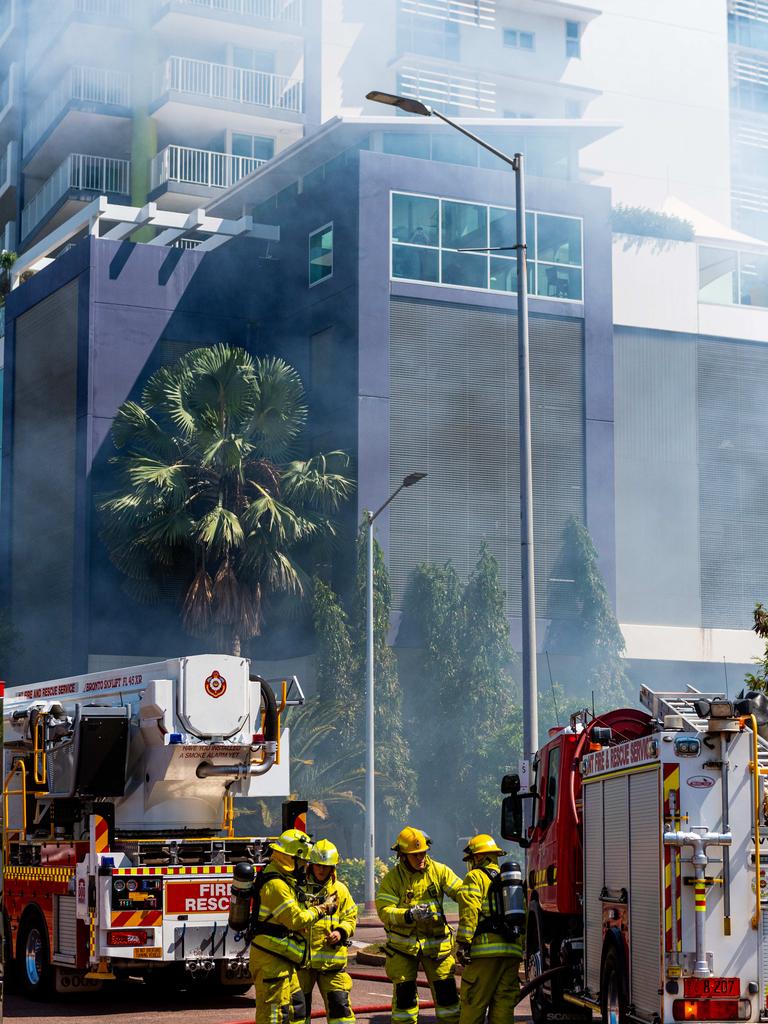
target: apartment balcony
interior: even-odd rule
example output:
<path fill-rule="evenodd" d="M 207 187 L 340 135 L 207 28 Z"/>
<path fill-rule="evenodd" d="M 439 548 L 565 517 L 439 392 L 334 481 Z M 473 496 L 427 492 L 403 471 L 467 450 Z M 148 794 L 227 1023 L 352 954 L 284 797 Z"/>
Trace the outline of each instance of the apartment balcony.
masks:
<path fill-rule="evenodd" d="M 125 152 L 130 148 L 131 117 L 130 76 L 127 72 L 101 68 L 77 66 L 69 69 L 43 101 L 36 105 L 23 130 L 23 156 L 25 173 L 40 177 L 48 173 L 69 153 L 78 139 L 87 138 L 90 146 L 103 152 Z"/>
<path fill-rule="evenodd" d="M 133 0 L 28 0 L 30 7 L 28 22 L 31 29 L 26 51 L 26 66 L 28 87 L 42 89 L 45 83 L 56 81 L 69 66 L 83 64 L 92 54 L 98 54 L 101 64 L 115 68 L 125 67 L 129 54 L 129 35 L 133 32 L 134 6 Z"/>
<path fill-rule="evenodd" d="M 159 69 L 155 89 L 156 100 L 149 108 L 159 125 L 202 145 L 221 128 L 221 112 L 227 112 L 227 125 L 231 130 L 274 134 L 277 121 L 290 129 L 284 145 L 300 137 L 303 123 L 303 81 L 298 77 L 250 70 L 228 65 L 172 55 Z"/>
<path fill-rule="evenodd" d="M 21 64 L 15 62 L 10 65 L 5 76 L 0 83 L 0 146 L 4 145 L 13 138 L 18 138 L 20 133 L 20 117 L 22 86 Z"/>
<path fill-rule="evenodd" d="M 151 164 L 150 200 L 162 200 L 162 208 L 186 212 L 199 207 L 201 198 L 210 199 L 220 190 L 228 188 L 264 164 L 265 160 L 194 148 L 170 145 L 157 154 Z"/>
<path fill-rule="evenodd" d="M 70 154 L 27 203 L 22 210 L 20 239 L 25 248 L 46 231 L 52 230 L 84 204 L 101 195 L 105 195 L 127 201 L 130 195 L 130 161 L 121 159 L 83 154 Z"/>
<path fill-rule="evenodd" d="M 7 47 L 10 54 L 15 54 L 17 49 L 18 37 L 22 27 L 22 6 L 23 0 L 0 0 L 0 53 Z"/>
<path fill-rule="evenodd" d="M 16 212 L 16 190 L 18 175 L 18 144 L 16 140 L 10 140 L 0 151 L 0 223 L 13 219 Z"/>
<path fill-rule="evenodd" d="M 233 40 L 233 31 L 237 33 L 238 45 L 263 48 L 267 31 L 271 42 L 283 38 L 288 41 L 304 35 L 304 0 L 159 0 L 155 22 L 156 32 L 173 43 L 185 38 L 203 38 L 210 44 L 225 45 Z"/>

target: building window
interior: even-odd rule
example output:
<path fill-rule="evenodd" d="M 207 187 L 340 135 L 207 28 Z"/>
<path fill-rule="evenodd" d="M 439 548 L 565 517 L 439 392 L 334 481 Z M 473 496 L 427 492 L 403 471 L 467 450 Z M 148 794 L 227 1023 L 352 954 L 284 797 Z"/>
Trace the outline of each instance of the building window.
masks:
<path fill-rule="evenodd" d="M 530 32 L 517 29 L 503 29 L 503 40 L 504 46 L 514 48 L 531 51 L 535 50 L 535 33 Z"/>
<path fill-rule="evenodd" d="M 392 193 L 391 222 L 391 274 L 394 279 L 426 282 L 448 286 L 507 292 L 517 290 L 516 223 L 514 209 L 421 195 Z M 580 218 L 528 211 L 526 223 L 528 254 L 528 285 L 531 293 L 543 298 L 581 301 L 583 292 L 582 222 Z"/>
<path fill-rule="evenodd" d="M 398 19 L 398 50 L 400 54 L 413 53 L 440 59 L 460 60 L 460 31 L 458 23 L 450 20 L 440 20 L 433 17 L 401 12 Z"/>
<path fill-rule="evenodd" d="M 581 105 L 579 101 L 566 100 L 565 105 L 565 117 L 571 119 L 578 119 L 581 115 Z"/>
<path fill-rule="evenodd" d="M 565 21 L 565 49 L 567 58 L 581 58 L 581 26 L 579 22 L 573 21 Z"/>
<path fill-rule="evenodd" d="M 699 249 L 699 301 L 707 303 L 748 305 L 768 309 L 768 254 L 762 254 L 702 246 Z"/>
<path fill-rule="evenodd" d="M 333 271 L 333 223 L 329 223 L 309 235 L 309 287 L 313 286 L 332 275 Z"/>
<path fill-rule="evenodd" d="M 233 155 L 261 160 L 270 160 L 274 156 L 275 140 L 269 137 L 264 137 L 243 133 L 233 132 L 231 139 L 231 151 Z"/>

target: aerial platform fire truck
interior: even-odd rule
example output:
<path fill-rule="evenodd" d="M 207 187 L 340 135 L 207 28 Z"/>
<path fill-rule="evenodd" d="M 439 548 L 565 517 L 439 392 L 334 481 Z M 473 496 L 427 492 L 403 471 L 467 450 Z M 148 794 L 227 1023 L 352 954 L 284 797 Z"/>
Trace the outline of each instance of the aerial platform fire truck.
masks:
<path fill-rule="evenodd" d="M 768 1020 L 768 889 L 766 873 L 768 743 L 760 734 L 768 721 L 766 697 L 754 694 L 734 702 L 719 694 L 687 692 L 655 693 L 643 687 L 640 697 L 645 709 L 619 709 L 594 717 L 586 713 L 573 716 L 569 726 L 551 730 L 549 740 L 535 756 L 530 774 L 507 775 L 503 781 L 502 835 L 526 848 L 529 908 L 525 963 L 528 980 L 534 982 L 531 1011 L 536 1022 L 589 1019 L 596 1009 L 607 1024 Z"/>
<path fill-rule="evenodd" d="M 237 657 L 202 655 L 6 689 L 4 714 L 3 922 L 8 960 L 13 958 L 23 990 L 32 997 L 101 983 L 127 975 L 141 975 L 149 982 L 193 984 L 196 978 L 245 990 L 249 985 L 246 940 L 228 928 L 229 891 L 234 863 L 248 860 L 258 868 L 266 862 L 267 838 L 234 835 L 234 800 L 238 797 L 288 795 L 289 734 L 280 724 L 284 707 L 304 701 L 298 681 L 280 681 L 277 698 L 272 684 L 251 672 L 248 660 Z"/>

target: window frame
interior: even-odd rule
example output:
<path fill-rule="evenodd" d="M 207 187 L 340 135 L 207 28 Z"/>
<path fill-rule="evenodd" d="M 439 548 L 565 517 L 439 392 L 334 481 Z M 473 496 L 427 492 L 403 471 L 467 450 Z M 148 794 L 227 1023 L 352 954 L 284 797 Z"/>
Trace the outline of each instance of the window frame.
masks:
<path fill-rule="evenodd" d="M 308 259 L 308 287 L 312 288 L 332 278 L 334 274 L 335 267 L 334 252 L 335 247 L 334 228 L 334 221 L 328 222 L 320 227 L 309 232 L 307 253 Z M 311 270 L 312 266 L 311 253 L 312 239 L 316 236 L 328 230 L 330 227 L 331 233 L 331 242 L 330 253 L 331 257 L 330 272 L 324 275 L 316 281 L 311 281 Z"/>
<path fill-rule="evenodd" d="M 506 48 L 517 49 L 527 53 L 535 52 L 536 48 L 536 32 L 532 30 L 521 29 L 514 27 L 502 27 L 502 45 Z M 522 46 L 521 41 L 521 35 L 529 36 L 531 40 L 531 46 Z M 515 42 L 507 42 L 507 34 L 514 35 Z"/>
<path fill-rule="evenodd" d="M 712 243 L 697 244 L 697 257 L 696 261 L 698 285 L 697 290 L 697 304 L 724 307 L 739 307 L 754 310 L 763 310 L 768 312 L 768 296 L 763 304 L 742 301 L 743 290 L 742 283 L 743 272 L 742 268 L 743 260 L 752 258 L 768 260 L 768 252 L 748 249 L 740 249 L 730 248 L 726 245 L 719 245 Z M 701 255 L 703 250 L 717 250 L 732 254 L 736 257 L 735 281 L 737 301 L 733 302 L 724 302 L 706 298 L 702 299 L 700 278 L 701 272 Z"/>
<path fill-rule="evenodd" d="M 582 22 L 565 19 L 565 52 L 566 58 L 573 59 L 581 59 Z M 569 34 L 570 26 L 574 26 L 576 31 L 575 35 Z"/>
<path fill-rule="evenodd" d="M 389 253 L 389 282 L 416 284 L 425 286 L 483 292 L 496 297 L 504 295 L 514 296 L 516 292 L 491 288 L 491 256 L 517 263 L 515 255 L 501 256 L 489 252 L 484 255 L 487 261 L 485 288 L 472 285 L 442 282 L 442 263 L 443 253 L 454 253 L 459 250 L 444 247 L 442 234 L 443 202 L 459 203 L 467 205 L 485 207 L 488 240 L 490 246 L 490 209 L 499 209 L 514 212 L 515 208 L 452 196 L 436 196 L 431 194 L 390 189 L 388 237 Z M 528 290 L 529 297 L 548 302 L 553 301 L 565 303 L 583 305 L 585 301 L 584 228 L 584 218 L 578 215 L 547 210 L 543 211 L 527 209 L 526 214 L 533 217 L 533 233 L 527 233 L 528 252 L 535 254 L 527 260 L 529 279 L 532 275 L 532 286 Z M 434 245 L 422 246 L 413 243 L 394 241 L 393 236 L 394 196 L 402 196 L 434 200 L 438 201 L 438 225 L 437 240 Z M 556 263 L 538 260 L 538 215 L 558 217 L 579 222 L 580 228 L 579 263 Z M 434 281 L 394 275 L 394 245 L 436 252 L 438 261 L 438 279 Z M 538 294 L 539 265 L 545 267 L 578 270 L 581 276 L 581 298 Z"/>

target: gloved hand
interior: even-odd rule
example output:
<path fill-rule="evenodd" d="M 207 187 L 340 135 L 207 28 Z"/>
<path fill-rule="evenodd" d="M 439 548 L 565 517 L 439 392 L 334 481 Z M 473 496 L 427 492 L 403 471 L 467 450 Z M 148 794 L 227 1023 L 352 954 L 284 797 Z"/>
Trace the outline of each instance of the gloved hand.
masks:
<path fill-rule="evenodd" d="M 471 962 L 471 948 L 469 944 L 465 943 L 458 943 L 456 950 L 456 960 L 460 965 L 465 966 Z"/>
<path fill-rule="evenodd" d="M 404 916 L 406 923 L 410 923 L 427 920 L 431 918 L 433 914 L 428 904 L 417 904 L 407 910 Z"/>
<path fill-rule="evenodd" d="M 338 900 L 336 894 L 332 894 L 322 903 L 317 905 L 317 909 L 319 912 L 320 917 L 330 916 L 334 913 L 338 905 Z"/>

